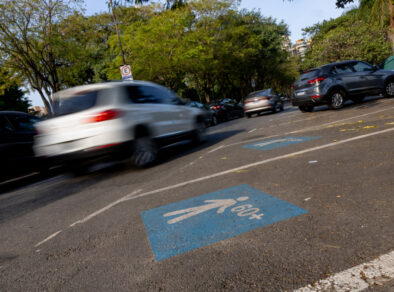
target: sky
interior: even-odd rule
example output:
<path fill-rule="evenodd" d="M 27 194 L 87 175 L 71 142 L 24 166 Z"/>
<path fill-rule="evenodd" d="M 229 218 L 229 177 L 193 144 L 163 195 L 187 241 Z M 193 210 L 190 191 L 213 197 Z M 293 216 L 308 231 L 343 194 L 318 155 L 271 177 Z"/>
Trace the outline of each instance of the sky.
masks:
<path fill-rule="evenodd" d="M 255 9 L 260 10 L 262 15 L 267 17 L 271 17 L 275 19 L 279 22 L 282 21 L 287 24 L 290 32 L 290 38 L 292 43 L 303 37 L 301 29 L 331 18 L 337 18 L 345 11 L 342 9 L 337 9 L 335 5 L 336 0 L 295 0 L 291 1 L 283 0 L 242 0 L 239 9 L 244 9 L 251 10 Z M 105 0 L 84 0 L 85 15 L 91 15 L 97 13 L 109 11 Z M 27 94 L 32 101 L 33 106 L 34 105 L 44 106 L 38 94 L 32 92 Z"/>

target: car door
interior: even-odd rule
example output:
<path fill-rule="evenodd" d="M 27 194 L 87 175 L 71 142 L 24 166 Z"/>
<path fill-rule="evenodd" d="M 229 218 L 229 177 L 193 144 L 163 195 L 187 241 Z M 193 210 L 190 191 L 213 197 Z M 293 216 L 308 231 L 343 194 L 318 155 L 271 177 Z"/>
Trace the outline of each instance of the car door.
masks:
<path fill-rule="evenodd" d="M 360 89 L 360 79 L 357 75 L 353 68 L 352 63 L 344 63 L 346 64 L 341 64 L 334 67 L 331 72 L 335 78 L 336 82 L 344 86 L 348 93 L 353 94 L 357 94 L 357 93 Z"/>
<path fill-rule="evenodd" d="M 380 85 L 380 81 L 381 77 L 379 73 L 376 73 L 377 70 L 370 64 L 360 61 L 358 61 L 352 65 L 360 81 L 360 88 L 362 88 L 364 94 L 365 93 L 371 93 L 379 89 Z"/>

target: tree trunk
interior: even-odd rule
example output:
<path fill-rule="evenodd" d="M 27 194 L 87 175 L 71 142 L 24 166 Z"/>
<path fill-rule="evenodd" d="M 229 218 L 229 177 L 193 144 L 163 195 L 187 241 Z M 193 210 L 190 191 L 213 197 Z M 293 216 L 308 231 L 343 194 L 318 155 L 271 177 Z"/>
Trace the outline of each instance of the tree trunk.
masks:
<path fill-rule="evenodd" d="M 391 42 L 392 46 L 392 51 L 394 55 L 394 17 L 393 13 L 394 9 L 394 0 L 391 0 L 389 4 L 389 8 L 390 22 L 390 27 L 389 38 Z"/>

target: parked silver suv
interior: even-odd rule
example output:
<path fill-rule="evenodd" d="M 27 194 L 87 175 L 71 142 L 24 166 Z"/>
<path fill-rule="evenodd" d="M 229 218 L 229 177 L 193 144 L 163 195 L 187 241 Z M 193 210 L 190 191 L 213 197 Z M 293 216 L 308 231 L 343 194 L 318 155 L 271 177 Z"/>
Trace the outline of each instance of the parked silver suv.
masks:
<path fill-rule="evenodd" d="M 58 92 L 54 97 L 54 107 L 55 117 L 37 124 L 38 133 L 35 137 L 34 149 L 37 156 L 60 160 L 74 166 L 78 169 L 79 162 L 84 162 L 99 158 L 109 157 L 114 158 L 129 158 L 132 163 L 138 166 L 145 166 L 150 164 L 156 159 L 159 147 L 190 138 L 197 142 L 203 141 L 205 137 L 204 113 L 198 109 L 184 106 L 183 102 L 175 93 L 164 87 L 150 82 L 136 81 L 114 82 L 82 86 L 77 87 Z"/>
<path fill-rule="evenodd" d="M 379 70 L 377 67 L 362 61 L 352 60 L 354 61 L 345 61 L 329 64 L 316 68 L 311 69 L 301 74 L 293 86 L 291 102 L 294 106 L 298 106 L 302 112 L 311 112 L 315 106 L 326 104 L 332 109 L 339 109 L 343 107 L 344 103 L 348 98 L 356 102 L 361 102 L 366 95 L 383 94 L 387 97 L 394 97 L 394 71 L 390 70 Z"/>

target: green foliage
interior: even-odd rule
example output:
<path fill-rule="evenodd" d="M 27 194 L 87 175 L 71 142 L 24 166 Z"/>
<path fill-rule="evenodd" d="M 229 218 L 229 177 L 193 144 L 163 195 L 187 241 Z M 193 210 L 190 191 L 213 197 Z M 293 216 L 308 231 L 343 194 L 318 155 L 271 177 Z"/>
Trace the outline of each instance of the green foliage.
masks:
<path fill-rule="evenodd" d="M 8 72 L 0 68 L 0 111 L 5 110 L 18 111 L 27 112 L 30 105 L 29 100 L 24 96 L 24 92 L 20 88 L 20 86 L 17 81 L 12 79 Z"/>
<path fill-rule="evenodd" d="M 320 23 L 308 28 L 304 29 L 305 33 L 313 38 L 311 46 L 307 52 L 306 57 L 302 65 L 302 69 L 313 67 L 332 62 L 350 59 L 360 59 L 374 64 L 378 64 L 392 54 L 391 48 L 391 44 L 388 37 L 389 33 L 389 27 L 387 4 L 387 0 L 366 0 L 361 2 L 359 8 L 351 10 L 341 17 Z"/>
<path fill-rule="evenodd" d="M 288 35 L 287 26 L 282 23 L 278 24 L 270 18 L 265 18 L 258 12 L 237 11 L 235 1 L 202 0 L 189 2 L 186 6 L 176 9 L 162 11 L 144 19 L 130 23 L 123 22 L 120 26 L 122 32 L 122 42 L 127 61 L 131 63 L 134 78 L 155 81 L 171 88 L 188 97 L 195 98 L 197 94 L 201 101 L 208 101 L 219 98 L 230 97 L 240 99 L 252 91 L 251 82 L 252 77 L 256 80 L 256 89 L 267 87 L 273 87 L 280 91 L 284 88 L 288 88 L 296 76 L 297 72 L 288 68 L 288 53 L 281 49 L 283 37 Z M 112 36 L 109 41 L 111 52 L 116 52 L 117 56 L 107 71 L 109 78 L 119 78 L 119 67 L 122 63 L 116 37 Z"/>

